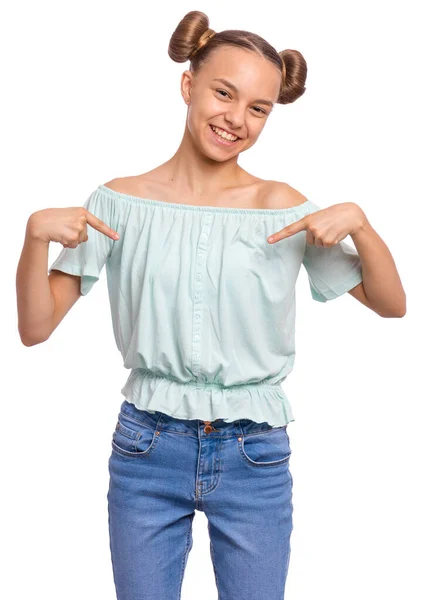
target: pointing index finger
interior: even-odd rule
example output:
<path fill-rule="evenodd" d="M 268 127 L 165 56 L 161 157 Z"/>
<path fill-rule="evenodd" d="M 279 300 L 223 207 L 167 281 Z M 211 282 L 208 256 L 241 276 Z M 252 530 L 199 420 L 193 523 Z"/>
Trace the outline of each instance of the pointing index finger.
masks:
<path fill-rule="evenodd" d="M 307 215 L 301 219 L 285 227 L 278 232 L 275 233 L 268 237 L 267 240 L 268 242 L 273 243 L 281 240 L 297 233 L 301 231 L 306 230 L 308 221 Z"/>
<path fill-rule="evenodd" d="M 105 223 L 93 214 L 86 210 L 86 219 L 88 224 L 96 230 L 114 240 L 119 239 L 119 234 L 111 228 Z"/>

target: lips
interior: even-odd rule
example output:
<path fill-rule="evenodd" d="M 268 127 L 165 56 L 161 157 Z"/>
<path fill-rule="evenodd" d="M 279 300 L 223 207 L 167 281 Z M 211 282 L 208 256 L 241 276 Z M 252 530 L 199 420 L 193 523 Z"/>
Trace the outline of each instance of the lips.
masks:
<path fill-rule="evenodd" d="M 231 135 L 235 135 L 239 140 L 241 139 L 237 134 L 232 131 L 228 131 L 227 129 L 224 129 L 224 127 L 220 127 L 220 125 L 214 125 L 214 123 L 211 123 L 210 127 L 217 127 L 217 128 L 222 130 Z M 236 141 L 237 143 L 237 140 Z"/>
<path fill-rule="evenodd" d="M 210 124 L 210 129 L 213 135 L 219 143 L 227 146 L 231 146 L 236 144 L 241 138 L 237 136 L 237 139 L 233 141 L 222 137 L 216 133 L 213 129 L 213 127 L 217 127 L 228 133 L 232 133 L 224 129 L 219 127 L 212 124 Z M 235 134 L 230 134 L 233 135 L 237 135 Z"/>

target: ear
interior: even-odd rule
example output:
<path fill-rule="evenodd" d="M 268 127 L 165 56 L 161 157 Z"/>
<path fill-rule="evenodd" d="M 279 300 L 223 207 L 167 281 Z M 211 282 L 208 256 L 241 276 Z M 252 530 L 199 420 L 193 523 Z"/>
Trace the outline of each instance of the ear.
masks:
<path fill-rule="evenodd" d="M 189 104 L 191 99 L 191 93 L 193 78 L 193 73 L 189 70 L 187 70 L 182 73 L 181 80 L 181 93 L 184 100 L 186 104 Z"/>

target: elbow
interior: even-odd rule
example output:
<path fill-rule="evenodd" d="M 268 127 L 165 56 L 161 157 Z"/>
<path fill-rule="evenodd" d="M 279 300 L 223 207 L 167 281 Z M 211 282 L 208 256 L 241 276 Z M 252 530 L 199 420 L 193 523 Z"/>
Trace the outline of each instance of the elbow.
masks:
<path fill-rule="evenodd" d="M 405 305 L 404 307 L 400 312 L 398 315 L 395 316 L 402 318 L 406 315 L 407 310 Z"/>
<path fill-rule="evenodd" d="M 406 299 L 405 298 L 404 302 L 400 308 L 393 316 L 396 318 L 402 318 L 406 315 L 407 309 L 406 303 Z"/>
<path fill-rule="evenodd" d="M 407 309 L 407 307 L 406 296 L 404 296 L 394 309 L 387 312 L 381 312 L 377 313 L 382 317 L 387 318 L 402 318 L 406 315 Z"/>
<path fill-rule="evenodd" d="M 406 308 L 402 309 L 393 313 L 378 313 L 381 317 L 386 318 L 403 318 L 406 314 Z"/>
<path fill-rule="evenodd" d="M 20 338 L 23 345 L 27 347 L 31 347 L 42 343 L 46 341 L 49 337 L 50 336 L 45 337 L 41 337 L 31 336 L 20 331 L 19 332 Z"/>
<path fill-rule="evenodd" d="M 24 338 L 21 337 L 22 344 L 26 347 L 31 347 L 39 344 L 43 342 L 40 341 L 31 340 Z"/>

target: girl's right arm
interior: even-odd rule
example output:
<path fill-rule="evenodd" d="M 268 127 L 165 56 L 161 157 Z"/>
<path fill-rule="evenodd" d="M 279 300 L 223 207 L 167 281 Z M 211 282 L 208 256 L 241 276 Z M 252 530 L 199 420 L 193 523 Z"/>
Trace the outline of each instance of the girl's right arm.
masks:
<path fill-rule="evenodd" d="M 31 346 L 46 341 L 70 309 L 82 294 L 81 287 L 81 276 L 66 273 L 52 268 L 48 276 L 48 251 L 50 241 L 60 242 L 65 248 L 75 248 L 88 241 L 87 227 L 88 223 L 94 230 L 94 240 L 97 236 L 97 232 L 112 240 L 118 239 L 118 234 L 104 222 L 84 207 L 72 207 L 68 208 L 51 208 L 38 211 L 30 215 L 27 224 L 24 244 L 18 266 L 16 278 L 19 335 L 24 345 Z M 107 250 L 109 245 L 102 244 Z"/>
<path fill-rule="evenodd" d="M 48 258 L 49 242 L 38 235 L 31 216 L 28 220 L 25 239 L 17 270 L 16 281 L 19 335 L 24 346 L 31 346 L 45 342 L 80 296 L 80 277 L 64 273 L 60 271 L 52 271 L 48 277 Z"/>

